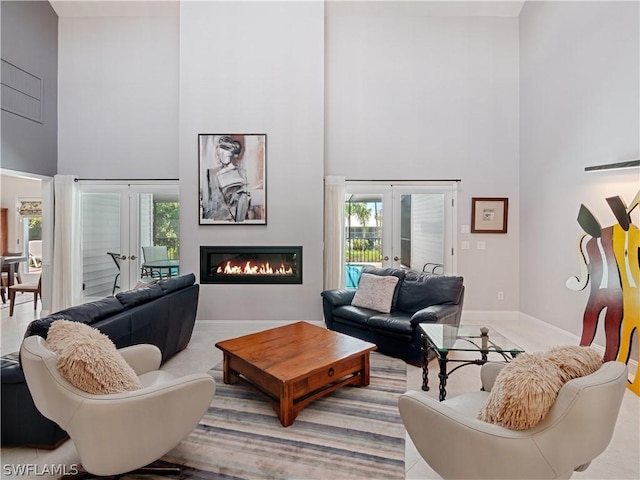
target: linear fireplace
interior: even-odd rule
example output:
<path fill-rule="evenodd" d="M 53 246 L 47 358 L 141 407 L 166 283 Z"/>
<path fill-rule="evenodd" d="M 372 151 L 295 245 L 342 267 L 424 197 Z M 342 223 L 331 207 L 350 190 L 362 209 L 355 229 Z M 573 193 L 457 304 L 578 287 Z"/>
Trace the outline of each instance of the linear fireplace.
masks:
<path fill-rule="evenodd" d="M 207 284 L 302 284 L 302 246 L 200 246 L 200 283 Z"/>

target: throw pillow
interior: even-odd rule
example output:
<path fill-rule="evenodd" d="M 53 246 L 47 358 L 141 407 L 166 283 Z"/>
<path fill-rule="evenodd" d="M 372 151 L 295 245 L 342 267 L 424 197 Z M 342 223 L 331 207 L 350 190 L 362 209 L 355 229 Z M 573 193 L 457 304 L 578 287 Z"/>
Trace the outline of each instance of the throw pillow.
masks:
<path fill-rule="evenodd" d="M 534 353 L 530 354 L 524 353 L 519 355 L 511 362 L 503 368 L 496 378 L 494 385 L 478 416 L 480 420 L 514 430 L 525 430 L 531 428 L 544 418 L 552 406 L 563 383 L 563 372 L 553 361 L 543 355 Z"/>
<path fill-rule="evenodd" d="M 380 276 L 366 273 L 362 273 L 360 279 L 359 285 L 353 298 L 351 304 L 355 306 L 378 311 L 384 313 L 390 313 L 395 287 L 399 280 L 396 276 Z"/>
<path fill-rule="evenodd" d="M 47 347 L 58 355 L 57 366 L 61 376 L 77 388 L 86 392 L 94 394 L 110 394 L 136 390 L 142 388 L 142 384 L 133 370 L 120 354 L 111 340 L 105 335 L 96 329 L 82 323 L 65 320 L 57 320 L 51 324 L 47 338 Z"/>
<path fill-rule="evenodd" d="M 573 379 L 592 374 L 602 366 L 602 356 L 598 351 L 591 347 L 583 346 L 568 345 L 554 347 L 542 354 L 549 359 L 559 367 L 563 375 L 563 383 Z"/>

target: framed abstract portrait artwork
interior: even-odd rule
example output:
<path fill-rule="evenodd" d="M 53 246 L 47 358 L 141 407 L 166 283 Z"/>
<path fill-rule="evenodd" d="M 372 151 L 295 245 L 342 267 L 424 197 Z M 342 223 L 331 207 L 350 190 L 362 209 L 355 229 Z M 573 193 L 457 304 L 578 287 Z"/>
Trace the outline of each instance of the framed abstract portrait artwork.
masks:
<path fill-rule="evenodd" d="M 266 225 L 267 206 L 266 201 L 266 134 L 198 134 L 199 168 L 199 225 Z"/>

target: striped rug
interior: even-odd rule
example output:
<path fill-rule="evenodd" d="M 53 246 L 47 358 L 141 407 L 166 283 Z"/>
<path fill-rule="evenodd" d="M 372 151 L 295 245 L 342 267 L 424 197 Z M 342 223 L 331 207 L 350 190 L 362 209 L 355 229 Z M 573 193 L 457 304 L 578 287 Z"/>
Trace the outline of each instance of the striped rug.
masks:
<path fill-rule="evenodd" d="M 269 403 L 249 388 L 242 385 L 225 385 L 222 380 L 221 364 L 210 371 L 217 383 L 216 392 L 210 408 L 192 434 L 162 459 L 164 464 L 177 464 L 182 466 L 182 478 L 219 479 L 405 479 L 405 432 L 397 407 L 398 398 L 406 389 L 406 364 L 402 361 L 372 352 L 371 357 L 371 384 L 364 388 L 346 386 L 312 403 L 303 410 L 290 427 L 283 428 Z"/>

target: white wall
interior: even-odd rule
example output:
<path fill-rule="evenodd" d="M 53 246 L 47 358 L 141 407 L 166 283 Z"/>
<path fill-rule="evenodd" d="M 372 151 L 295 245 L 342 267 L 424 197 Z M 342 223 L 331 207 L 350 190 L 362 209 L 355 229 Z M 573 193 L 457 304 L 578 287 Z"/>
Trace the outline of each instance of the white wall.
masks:
<path fill-rule="evenodd" d="M 199 248 L 203 245 L 303 245 L 303 285 L 202 285 L 198 314 L 201 319 L 321 320 L 322 316 L 320 294 L 322 287 L 323 129 L 323 48 L 324 8 L 322 2 L 180 2 L 180 122 L 181 268 L 199 273 Z M 267 226 L 226 225 L 198 226 L 198 162 L 197 137 L 198 133 L 267 133 Z"/>
<path fill-rule="evenodd" d="M 619 195 L 629 204 L 640 187 L 640 175 L 638 169 L 624 173 L 618 172 L 584 173 L 587 166 L 640 158 L 640 75 L 639 3 L 632 2 L 527 2 L 520 17 L 521 111 L 520 123 L 521 205 L 521 235 L 520 264 L 520 311 L 579 335 L 589 289 L 575 293 L 564 286 L 568 277 L 579 274 L 577 239 L 583 232 L 576 220 L 580 205 L 585 204 L 595 215 L 603 227 L 617 223 L 605 201 L 606 197 Z M 604 345 L 601 333 L 595 340 Z M 637 208 L 634 223 L 638 225 Z"/>
<path fill-rule="evenodd" d="M 178 82 L 179 22 L 176 9 L 175 16 L 115 17 L 111 16 L 91 17 L 60 17 L 59 22 L 59 79 L 58 174 L 77 174 L 80 178 L 103 179 L 174 179 L 178 177 Z M 166 8 L 158 8 L 162 15 L 166 14 Z"/>
<path fill-rule="evenodd" d="M 331 15 L 326 22 L 326 140 L 325 175 L 344 175 L 348 179 L 404 180 L 421 179 L 461 179 L 458 197 L 458 223 L 469 226 L 471 215 L 471 197 L 509 197 L 508 234 L 458 234 L 458 242 L 471 241 L 472 250 L 458 250 L 458 273 L 466 278 L 465 310 L 518 310 L 518 243 L 519 239 L 518 174 L 518 18 L 476 17 L 434 17 L 415 15 L 416 10 L 409 10 L 405 15 L 390 13 L 380 17 L 372 2 L 370 15 L 360 9 L 357 15 Z M 476 250 L 476 241 L 486 241 L 486 250 Z M 497 291 L 504 291 L 504 301 L 497 301 Z"/>

